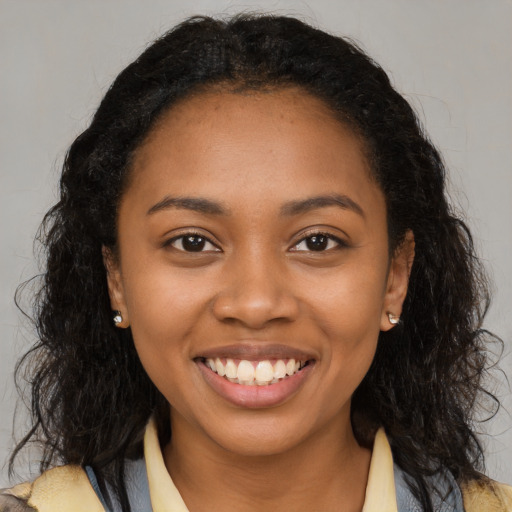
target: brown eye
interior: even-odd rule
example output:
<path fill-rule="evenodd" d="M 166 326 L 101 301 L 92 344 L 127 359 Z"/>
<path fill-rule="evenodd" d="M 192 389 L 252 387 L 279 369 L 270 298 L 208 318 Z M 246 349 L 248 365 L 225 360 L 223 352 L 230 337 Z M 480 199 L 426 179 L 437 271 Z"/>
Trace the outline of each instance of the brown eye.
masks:
<path fill-rule="evenodd" d="M 300 240 L 291 250 L 299 252 L 303 251 L 318 252 L 326 251 L 346 246 L 346 244 L 341 240 L 331 235 L 322 233 L 315 233 Z"/>
<path fill-rule="evenodd" d="M 198 236 L 187 236 L 182 238 L 182 242 L 183 250 L 193 252 L 198 252 L 203 250 L 206 243 L 205 238 Z"/>
<path fill-rule="evenodd" d="M 311 251 L 322 251 L 326 249 L 328 245 L 329 239 L 326 235 L 317 235 L 311 236 L 305 239 L 307 248 Z"/>
<path fill-rule="evenodd" d="M 220 250 L 215 246 L 205 237 L 200 235 L 193 234 L 189 234 L 174 238 L 169 244 L 172 247 L 180 251 L 189 252 L 217 251 Z"/>

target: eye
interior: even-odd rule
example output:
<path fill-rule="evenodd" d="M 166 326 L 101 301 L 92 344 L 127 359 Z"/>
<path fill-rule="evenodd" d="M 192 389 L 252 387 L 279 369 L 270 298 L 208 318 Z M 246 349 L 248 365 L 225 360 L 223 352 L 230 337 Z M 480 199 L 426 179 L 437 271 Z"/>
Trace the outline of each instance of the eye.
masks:
<path fill-rule="evenodd" d="M 191 233 L 176 237 L 170 240 L 166 245 L 172 247 L 177 250 L 187 252 L 194 252 L 219 251 L 221 250 L 205 237 L 198 234 Z"/>
<path fill-rule="evenodd" d="M 314 233 L 304 238 L 291 248 L 292 251 L 307 251 L 320 252 L 338 248 L 346 245 L 343 241 L 331 235 L 323 233 Z"/>

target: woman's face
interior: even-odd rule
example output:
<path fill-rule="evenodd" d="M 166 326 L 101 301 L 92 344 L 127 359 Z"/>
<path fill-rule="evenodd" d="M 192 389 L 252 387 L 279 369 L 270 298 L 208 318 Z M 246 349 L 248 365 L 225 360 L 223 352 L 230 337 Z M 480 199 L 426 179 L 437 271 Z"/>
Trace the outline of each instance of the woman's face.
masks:
<path fill-rule="evenodd" d="M 174 439 L 183 432 L 240 454 L 270 454 L 282 452 L 327 429 L 350 430 L 350 403 L 352 394 L 365 375 L 375 354 L 379 331 L 392 328 L 386 313 L 400 314 L 412 257 L 410 243 L 389 261 L 385 198 L 373 179 L 359 138 L 333 117 L 322 102 L 297 89 L 261 93 L 206 93 L 184 101 L 165 114 L 136 154 L 130 183 L 121 200 L 118 220 L 119 260 L 107 259 L 112 307 L 123 313 L 124 326 L 130 325 L 138 354 L 150 378 L 171 404 L 171 417 Z"/>

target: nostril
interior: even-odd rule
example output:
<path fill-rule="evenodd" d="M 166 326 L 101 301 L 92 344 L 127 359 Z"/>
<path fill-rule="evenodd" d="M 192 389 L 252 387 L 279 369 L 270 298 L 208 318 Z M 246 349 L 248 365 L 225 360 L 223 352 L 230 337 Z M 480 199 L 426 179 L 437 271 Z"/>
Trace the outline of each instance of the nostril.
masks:
<path fill-rule="evenodd" d="M 216 297 L 212 305 L 213 314 L 219 321 L 230 323 L 239 323 L 253 329 L 259 329 L 276 320 L 290 321 L 296 318 L 298 314 L 298 304 L 296 299 L 284 289 L 280 288 L 275 284 L 266 284 L 256 287 L 245 286 L 231 293 L 227 292 Z"/>

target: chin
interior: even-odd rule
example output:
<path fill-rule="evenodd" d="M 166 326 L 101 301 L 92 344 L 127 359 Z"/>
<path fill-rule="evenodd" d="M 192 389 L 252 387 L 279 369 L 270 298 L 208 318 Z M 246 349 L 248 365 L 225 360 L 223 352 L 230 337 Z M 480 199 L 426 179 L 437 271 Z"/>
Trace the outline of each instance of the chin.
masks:
<path fill-rule="evenodd" d="M 275 456 L 284 453 L 300 444 L 307 436 L 306 432 L 292 434 L 293 430 L 291 427 L 287 428 L 281 423 L 277 429 L 274 425 L 263 424 L 255 425 L 255 419 L 250 425 L 240 426 L 236 428 L 224 429 L 220 435 L 210 434 L 211 439 L 222 448 L 227 451 L 240 456 L 255 457 L 262 457 Z"/>

